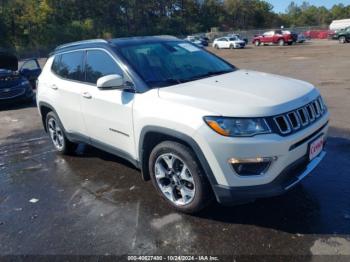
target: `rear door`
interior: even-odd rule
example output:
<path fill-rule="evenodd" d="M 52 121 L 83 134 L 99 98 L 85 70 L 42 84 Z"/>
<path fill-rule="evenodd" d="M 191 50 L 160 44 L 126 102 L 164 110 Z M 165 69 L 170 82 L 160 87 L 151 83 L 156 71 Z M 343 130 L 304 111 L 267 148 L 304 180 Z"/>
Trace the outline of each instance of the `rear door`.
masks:
<path fill-rule="evenodd" d="M 82 68 L 83 64 L 84 51 L 74 51 L 55 56 L 51 70 L 53 74 L 52 78 L 48 87 L 51 93 L 49 96 L 52 100 L 53 105 L 64 127 L 68 133 L 77 134 L 85 134 L 85 128 L 81 112 L 80 101 L 81 93 L 83 85 L 82 82 L 83 76 L 83 72 Z"/>
<path fill-rule="evenodd" d="M 97 80 L 101 77 L 113 74 L 118 74 L 122 76 L 126 79 L 126 76 L 114 57 L 107 51 L 100 49 L 94 49 L 86 51 L 85 66 L 85 83 L 80 96 L 84 120 L 88 136 L 95 145 L 118 150 L 118 153 L 129 155 L 135 155 L 134 138 L 133 131 L 132 108 L 135 94 L 133 92 L 117 89 L 108 89 L 102 90 L 97 88 Z"/>

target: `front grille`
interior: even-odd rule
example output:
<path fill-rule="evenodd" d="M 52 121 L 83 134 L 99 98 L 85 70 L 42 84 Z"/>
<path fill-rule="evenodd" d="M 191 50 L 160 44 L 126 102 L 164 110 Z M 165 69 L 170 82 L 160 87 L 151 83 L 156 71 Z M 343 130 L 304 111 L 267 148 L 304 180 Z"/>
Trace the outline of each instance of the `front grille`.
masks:
<path fill-rule="evenodd" d="M 308 126 L 317 120 L 324 115 L 327 110 L 323 102 L 321 96 L 319 98 L 304 106 L 293 111 L 277 116 L 273 118 L 274 123 L 277 127 L 277 131 L 283 135 L 287 135 L 291 134 Z"/>
<path fill-rule="evenodd" d="M 5 89 L 0 89 L 0 99 L 9 99 L 17 97 L 23 95 L 25 92 L 25 88 L 3 88 Z"/>

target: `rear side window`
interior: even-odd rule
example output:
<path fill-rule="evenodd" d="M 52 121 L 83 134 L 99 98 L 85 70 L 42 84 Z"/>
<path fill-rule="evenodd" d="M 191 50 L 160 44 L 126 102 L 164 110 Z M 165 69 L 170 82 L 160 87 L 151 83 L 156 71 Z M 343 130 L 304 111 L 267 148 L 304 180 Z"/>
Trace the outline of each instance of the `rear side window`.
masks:
<path fill-rule="evenodd" d="M 52 64 L 52 71 L 58 75 L 59 73 L 60 61 L 61 57 L 60 55 L 56 55 Z"/>
<path fill-rule="evenodd" d="M 82 67 L 84 52 L 82 51 L 75 51 L 77 52 L 66 53 L 56 57 L 53 63 L 52 70 L 58 75 L 63 78 L 65 78 L 71 80 L 82 80 L 83 72 Z M 57 57 L 57 62 L 56 60 Z"/>
<path fill-rule="evenodd" d="M 86 63 L 85 67 L 86 75 L 86 82 L 94 84 L 96 84 L 98 79 L 101 77 L 108 75 L 115 74 L 123 75 L 122 71 L 120 68 L 112 58 L 106 52 L 97 50 L 87 51 Z"/>

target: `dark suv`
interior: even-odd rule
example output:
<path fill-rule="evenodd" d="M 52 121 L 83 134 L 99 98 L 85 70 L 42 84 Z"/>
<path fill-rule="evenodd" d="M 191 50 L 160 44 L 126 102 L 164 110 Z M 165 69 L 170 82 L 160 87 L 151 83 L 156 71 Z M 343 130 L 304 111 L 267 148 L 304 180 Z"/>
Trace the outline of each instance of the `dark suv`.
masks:
<path fill-rule="evenodd" d="M 342 42 L 342 44 L 350 42 L 350 27 L 348 27 L 339 31 L 335 34 L 334 38 L 338 39 L 341 44 Z"/>
<path fill-rule="evenodd" d="M 35 59 L 31 59 L 25 60 L 18 71 L 18 60 L 16 56 L 4 51 L 0 51 L 0 104 L 5 103 L 16 101 L 20 101 L 31 102 L 34 96 L 33 90 L 35 87 L 35 83 L 38 76 L 40 75 L 41 71 L 38 61 Z"/>

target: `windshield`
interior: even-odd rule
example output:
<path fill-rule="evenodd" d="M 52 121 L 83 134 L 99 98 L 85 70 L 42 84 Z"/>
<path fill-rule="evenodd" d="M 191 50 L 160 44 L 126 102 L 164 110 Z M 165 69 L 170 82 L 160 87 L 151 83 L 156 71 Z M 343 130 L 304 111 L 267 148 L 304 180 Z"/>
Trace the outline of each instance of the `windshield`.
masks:
<path fill-rule="evenodd" d="M 188 42 L 172 41 L 166 42 L 144 43 L 122 46 L 118 50 L 124 58 L 147 84 L 150 88 L 168 86 L 182 83 L 221 74 L 232 72 L 236 68 L 217 57 Z"/>
<path fill-rule="evenodd" d="M 228 40 L 233 41 L 235 41 L 239 39 L 236 37 L 232 37 Z"/>

